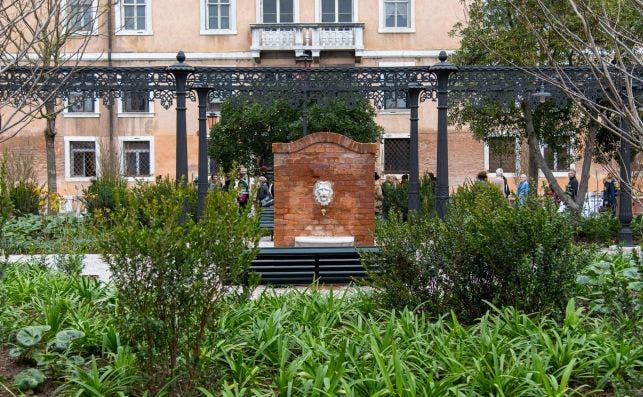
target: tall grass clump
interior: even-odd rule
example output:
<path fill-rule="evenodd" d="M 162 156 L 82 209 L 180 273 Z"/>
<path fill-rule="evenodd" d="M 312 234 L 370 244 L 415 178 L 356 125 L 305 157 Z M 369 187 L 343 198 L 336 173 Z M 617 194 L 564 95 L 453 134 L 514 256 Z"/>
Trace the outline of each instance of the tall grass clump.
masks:
<path fill-rule="evenodd" d="M 101 251 L 110 268 L 119 301 L 118 309 L 119 327 L 128 340 L 137 342 L 137 351 L 150 384 L 159 386 L 176 377 L 179 390 L 188 386 L 188 380 L 197 380 L 201 373 L 202 346 L 208 326 L 218 315 L 226 299 L 244 292 L 237 288 L 256 254 L 260 231 L 257 220 L 247 214 L 249 209 L 241 212 L 236 204 L 235 192 L 214 191 L 209 193 L 202 219 L 196 220 L 189 206 L 196 194 L 194 186 L 177 186 L 175 182 L 165 179 L 153 185 L 139 185 L 126 194 L 122 205 L 111 212 L 110 233 L 99 233 Z"/>
<path fill-rule="evenodd" d="M 550 202 L 541 203 L 536 197 L 530 197 L 523 205 L 513 208 L 498 190 L 489 184 L 475 184 L 461 188 L 452 198 L 448 213 L 444 221 L 432 216 L 415 217 L 406 222 L 395 216 L 377 225 L 376 236 L 379 253 L 364 254 L 364 262 L 369 271 L 380 300 L 387 307 L 417 307 L 437 315 L 453 310 L 462 321 L 469 322 L 485 314 L 488 309 L 487 302 L 500 307 L 511 306 L 526 312 L 546 312 L 561 313 L 568 299 L 573 295 L 579 259 L 572 245 L 572 232 L 565 217 L 559 214 Z"/>

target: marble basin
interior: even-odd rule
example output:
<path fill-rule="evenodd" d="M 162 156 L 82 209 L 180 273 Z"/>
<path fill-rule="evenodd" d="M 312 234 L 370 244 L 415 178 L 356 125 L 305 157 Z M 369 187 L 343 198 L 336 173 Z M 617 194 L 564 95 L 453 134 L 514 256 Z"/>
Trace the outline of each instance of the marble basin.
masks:
<path fill-rule="evenodd" d="M 295 239 L 295 247 L 350 247 L 354 246 L 354 236 L 296 236 Z"/>

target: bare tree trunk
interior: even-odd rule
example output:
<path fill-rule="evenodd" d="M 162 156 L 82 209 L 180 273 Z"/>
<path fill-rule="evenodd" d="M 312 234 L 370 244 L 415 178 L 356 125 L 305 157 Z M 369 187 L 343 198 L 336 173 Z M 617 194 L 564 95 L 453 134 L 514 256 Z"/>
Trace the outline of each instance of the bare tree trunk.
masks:
<path fill-rule="evenodd" d="M 529 145 L 528 152 L 528 180 L 533 182 L 537 184 L 539 177 L 539 169 L 536 160 L 534 150 Z M 534 191 L 536 195 L 538 191 L 538 186 L 536 186 Z"/>
<path fill-rule="evenodd" d="M 539 143 L 534 129 L 533 120 L 533 115 L 529 103 L 524 99 L 521 104 L 525 120 L 530 153 L 533 153 L 537 165 L 543 172 L 547 181 L 554 191 L 565 204 L 569 208 L 576 212 L 580 212 L 581 208 L 570 196 L 568 196 L 558 183 L 552 172 L 547 165 L 542 155 L 539 150 Z"/>
<path fill-rule="evenodd" d="M 47 201 L 49 213 L 55 213 L 57 209 L 53 202 L 53 199 L 57 193 L 57 184 L 56 161 L 55 149 L 56 123 L 56 117 L 55 104 L 53 100 L 50 100 L 45 103 L 46 121 L 46 127 L 44 132 L 46 147 L 47 175 L 47 184 L 48 196 Z"/>
<path fill-rule="evenodd" d="M 583 162 L 581 170 L 581 178 L 579 182 L 579 186 L 576 203 L 582 208 L 588 188 L 588 183 L 590 175 L 591 160 L 598 127 L 596 123 L 590 122 L 583 152 Z"/>

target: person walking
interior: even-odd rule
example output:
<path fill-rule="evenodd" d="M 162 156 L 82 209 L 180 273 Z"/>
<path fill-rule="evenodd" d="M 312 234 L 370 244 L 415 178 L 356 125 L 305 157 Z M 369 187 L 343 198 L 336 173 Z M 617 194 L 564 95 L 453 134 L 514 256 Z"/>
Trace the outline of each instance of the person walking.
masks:
<path fill-rule="evenodd" d="M 240 169 L 237 179 L 235 183 L 235 187 L 238 191 L 237 201 L 240 207 L 244 208 L 247 204 L 249 196 L 249 185 L 246 179 L 246 172 L 244 169 Z"/>
<path fill-rule="evenodd" d="M 614 175 L 610 172 L 606 177 L 604 181 L 603 200 L 603 210 L 605 211 L 609 210 L 615 213 L 616 209 L 616 197 L 618 194 L 618 190 L 616 186 L 616 181 Z"/>
<path fill-rule="evenodd" d="M 495 176 L 491 182 L 496 186 L 498 187 L 505 197 L 506 198 L 509 196 L 508 191 L 509 190 L 507 184 L 506 179 L 503 175 L 503 169 L 499 167 L 496 171 Z"/>
<path fill-rule="evenodd" d="M 525 202 L 529 193 L 529 185 L 526 174 L 521 174 L 520 177 L 520 181 L 517 189 L 517 193 L 520 205 L 523 205 Z"/>
<path fill-rule="evenodd" d="M 481 171 L 477 174 L 476 179 L 476 184 L 485 183 L 487 183 L 488 180 L 487 173 L 486 171 Z"/>
<path fill-rule="evenodd" d="M 264 207 L 268 207 L 272 205 L 274 201 L 270 192 L 266 176 L 260 176 L 258 179 L 259 184 L 259 188 L 257 192 L 255 200 L 255 204 Z"/>
<path fill-rule="evenodd" d="M 569 170 L 568 174 L 569 180 L 569 181 L 566 187 L 565 193 L 570 196 L 575 201 L 578 193 L 578 181 L 576 178 L 576 174 L 575 170 Z"/>

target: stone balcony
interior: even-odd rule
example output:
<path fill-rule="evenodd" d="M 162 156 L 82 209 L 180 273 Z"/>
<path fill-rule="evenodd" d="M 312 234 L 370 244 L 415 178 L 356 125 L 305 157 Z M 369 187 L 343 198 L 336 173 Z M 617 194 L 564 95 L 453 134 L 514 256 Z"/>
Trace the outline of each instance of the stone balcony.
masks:
<path fill-rule="evenodd" d="M 354 51 L 358 62 L 364 49 L 363 38 L 364 23 L 278 23 L 276 24 L 251 24 L 252 39 L 251 51 L 256 60 L 260 59 L 261 51 L 294 51 L 296 56 L 302 56 L 308 50 L 316 60 L 321 51 Z"/>

